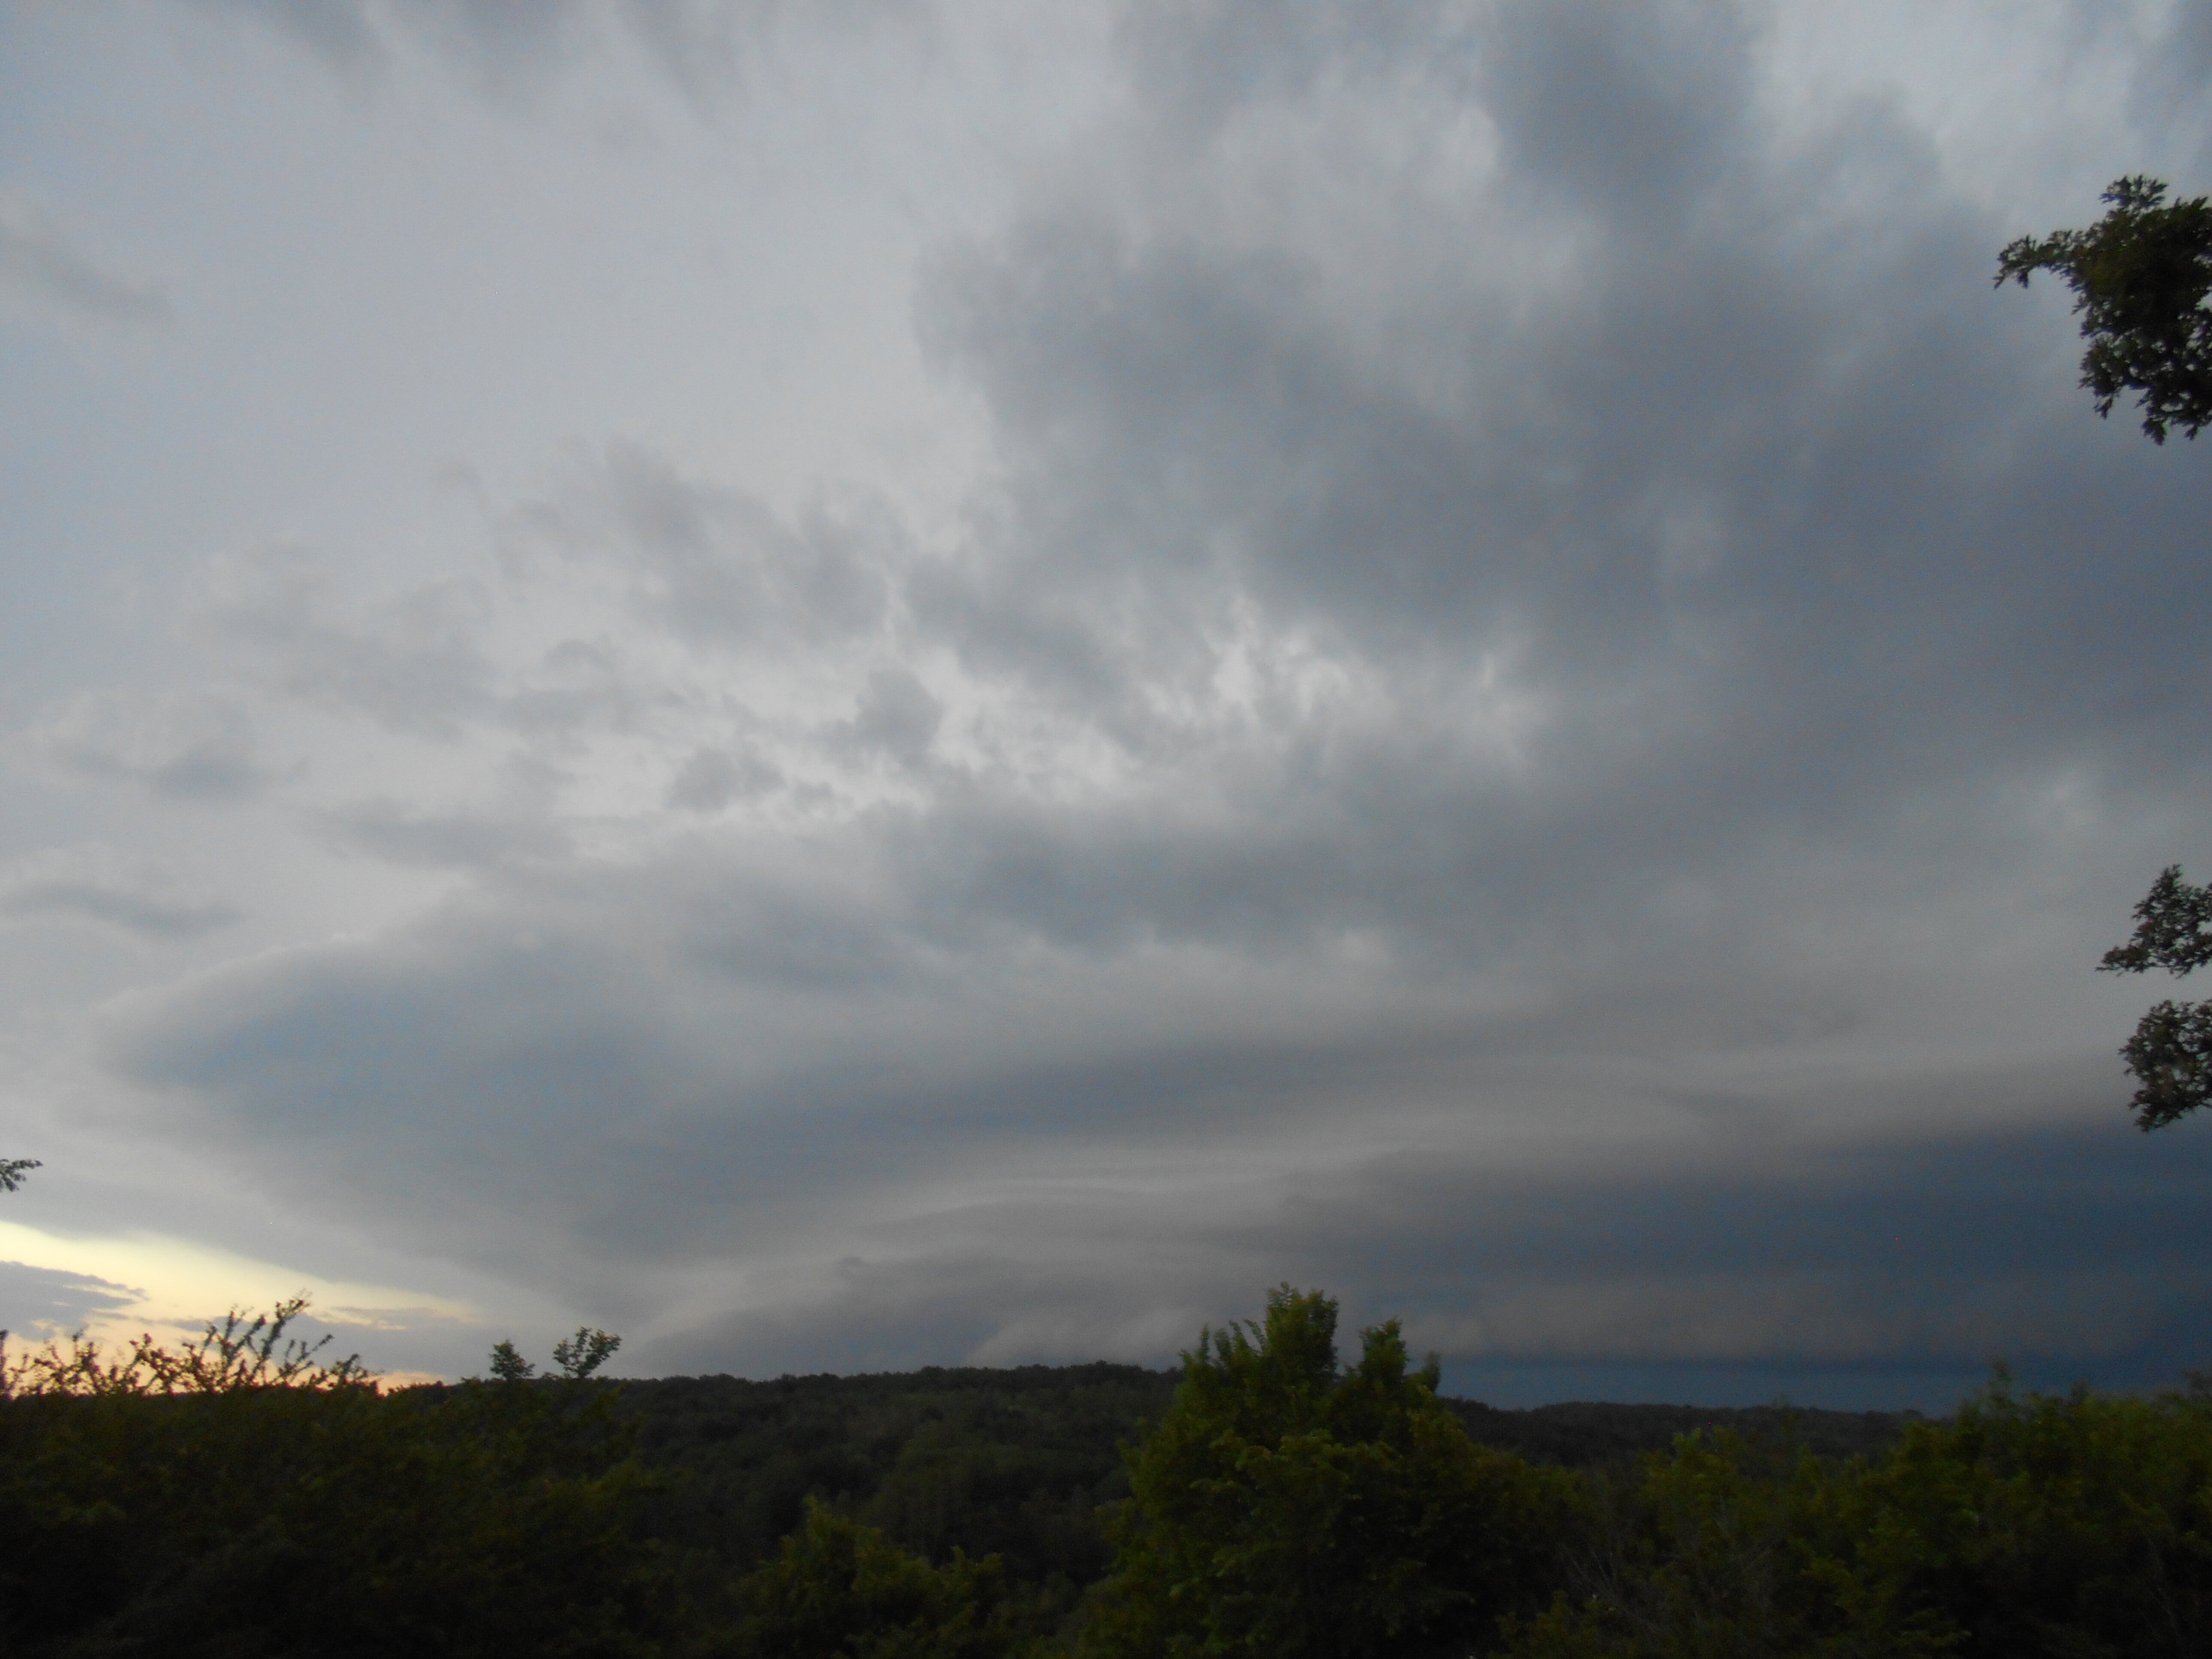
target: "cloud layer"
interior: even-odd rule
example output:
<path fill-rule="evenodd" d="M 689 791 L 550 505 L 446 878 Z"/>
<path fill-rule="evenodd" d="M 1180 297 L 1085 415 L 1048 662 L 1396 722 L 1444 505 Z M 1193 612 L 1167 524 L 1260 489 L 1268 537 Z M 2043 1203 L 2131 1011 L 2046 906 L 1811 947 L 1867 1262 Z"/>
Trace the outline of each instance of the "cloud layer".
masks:
<path fill-rule="evenodd" d="M 2096 423 L 2073 391 L 2059 296 L 1990 293 L 1994 249 L 2053 212 L 2086 215 L 2101 178 L 1991 173 L 1950 111 L 1998 96 L 2073 123 L 2085 166 L 2186 171 L 2201 161 L 2203 93 L 2156 26 L 2043 19 L 2045 46 L 1934 94 L 1892 63 L 1880 28 L 1826 34 L 1816 8 L 1655 2 L 1629 6 L 1118 6 L 1056 31 L 983 10 L 909 33 L 860 15 L 816 40 L 756 8 L 568 7 L 517 33 L 474 7 L 219 8 L 308 46 L 372 134 L 394 100 L 447 100 L 479 145 L 556 146 L 586 95 L 631 110 L 605 142 L 675 201 L 681 167 L 640 137 L 861 108 L 894 65 L 1027 64 L 1086 112 L 954 208 L 928 198 L 900 303 L 927 386 L 863 465 L 769 479 L 730 445 L 584 415 L 507 465 L 441 463 L 464 520 L 356 556 L 263 510 L 177 561 L 158 632 L 179 667 L 24 691 L 21 773 L 60 797 L 235 815 L 260 880 L 197 842 L 164 880 L 54 844 L 26 849 L 0 899 L 10 917 L 90 917 L 200 951 L 88 996 L 54 1060 L 93 1123 L 239 1170 L 368 1251 L 447 1266 L 626 1331 L 642 1365 L 747 1370 L 1166 1355 L 1285 1278 L 1337 1288 L 1360 1317 L 1401 1311 L 1464 1384 L 1500 1395 L 1711 1390 L 1936 1403 L 1994 1354 L 2125 1382 L 2171 1374 L 2202 1346 L 2212 1300 L 2185 1249 L 2206 1218 L 2203 1134 L 2131 1138 L 2112 1054 L 2133 999 L 2089 972 L 2153 871 L 2191 854 L 2210 782 L 2196 740 L 2211 590 L 2196 542 L 2209 489 L 2194 453 Z M 2117 74 L 2164 88 L 2106 127 L 2063 98 Z M 921 91 L 850 143 L 939 142 Z M 485 419 L 487 454 L 533 425 L 520 378 Z M 856 175 L 827 163 L 788 189 L 834 212 Z M 2011 27 L 1964 5 L 1938 21 L 1976 40 Z M 915 435 L 973 428 L 958 467 Z"/>

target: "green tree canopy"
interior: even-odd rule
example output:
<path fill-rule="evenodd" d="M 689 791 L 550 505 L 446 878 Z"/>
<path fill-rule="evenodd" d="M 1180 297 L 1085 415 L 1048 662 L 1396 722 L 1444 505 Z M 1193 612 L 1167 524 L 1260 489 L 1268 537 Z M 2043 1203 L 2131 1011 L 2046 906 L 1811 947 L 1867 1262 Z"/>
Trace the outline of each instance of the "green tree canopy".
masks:
<path fill-rule="evenodd" d="M 1006 1659 L 1018 1642 L 1008 1620 L 1003 1571 L 996 1556 L 975 1561 L 958 1551 L 940 1568 L 899 1548 L 883 1534 L 809 1498 L 800 1528 L 784 1540 L 776 1558 L 747 1577 L 738 1590 L 744 1617 L 735 1652 L 747 1659 Z"/>
<path fill-rule="evenodd" d="M 526 1654 L 583 1659 L 652 1659 L 672 1626 L 677 1598 L 658 1553 L 634 1522 L 647 1485 L 604 1389 L 512 1389 L 481 1382 L 382 1394 L 352 1360 L 327 1363 L 286 1331 L 303 1307 L 296 1299 L 257 1319 L 234 1315 L 181 1350 L 143 1337 L 117 1358 L 81 1336 L 9 1367 L 0 1395 L 0 1652 L 40 1659 L 150 1653 L 185 1659 L 338 1659 L 399 1653 L 454 1659 Z"/>
<path fill-rule="evenodd" d="M 1785 1446 L 1755 1446 L 1729 1433 L 1684 1435 L 1670 1454 L 1647 1455 L 1638 1472 L 1596 1476 L 1597 1519 L 1566 1562 L 1558 1601 L 1512 1633 L 1510 1659 L 2014 1659 L 2030 1655 L 2180 1659 L 2212 1651 L 2212 1395 L 2166 1394 L 2148 1398 L 2019 1395 L 2002 1372 L 1948 1421 L 1915 1423 L 1885 1458 L 1832 1463 Z"/>
<path fill-rule="evenodd" d="M 1565 1480 L 1474 1444 L 1436 1397 L 1436 1364 L 1413 1370 L 1396 1321 L 1364 1331 L 1359 1361 L 1339 1365 L 1334 1301 L 1285 1285 L 1270 1294 L 1264 1320 L 1201 1334 L 1171 1408 L 1127 1459 L 1133 1496 L 1115 1522 L 1117 1564 L 1084 1637 L 1091 1655 L 1245 1655 L 1255 1659 L 1355 1659 L 1369 1655 L 1467 1654 L 1492 1644 L 1500 1616 L 1535 1602 L 1570 1504 Z"/>
<path fill-rule="evenodd" d="M 580 1327 L 572 1337 L 556 1341 L 553 1350 L 553 1359 L 560 1375 L 578 1382 L 592 1375 L 620 1346 L 622 1339 L 604 1330 Z"/>
<path fill-rule="evenodd" d="M 2072 288 L 2087 348 L 2080 382 L 2093 392 L 2099 414 L 2106 416 L 2123 393 L 2138 394 L 2146 433 L 2160 444 L 2173 426 L 2192 439 L 2212 420 L 2212 314 L 2203 304 L 2212 287 L 2212 204 L 2203 197 L 2168 203 L 2164 182 L 2140 174 L 2118 179 L 2102 195 L 2110 210 L 2092 227 L 2020 238 L 2001 251 L 1996 282 L 2016 281 L 2024 288 L 2036 271 L 2051 271 Z"/>

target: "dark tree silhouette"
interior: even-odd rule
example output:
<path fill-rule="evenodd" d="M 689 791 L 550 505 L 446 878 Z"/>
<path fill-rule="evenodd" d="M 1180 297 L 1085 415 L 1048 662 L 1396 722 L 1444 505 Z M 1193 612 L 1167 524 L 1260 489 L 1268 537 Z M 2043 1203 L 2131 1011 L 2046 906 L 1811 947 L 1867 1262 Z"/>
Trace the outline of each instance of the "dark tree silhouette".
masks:
<path fill-rule="evenodd" d="M 2039 270 L 2054 273 L 2071 288 L 2087 347 L 2081 380 L 2104 416 L 2124 392 L 2137 394 L 2146 433 L 2158 444 L 2176 427 L 2192 440 L 2212 419 L 2212 202 L 2203 197 L 2169 203 L 2166 183 L 2142 174 L 2117 179 L 2102 196 L 2110 210 L 2095 225 L 2016 240 L 2000 252 L 1996 283 L 2026 285 Z M 2170 1123 L 2212 1099 L 2212 1004 L 2168 1000 L 2150 1008 L 2120 1051 L 2139 1086 L 2131 1102 L 2139 1127 L 2148 1130 Z M 2137 929 L 2129 943 L 2106 954 L 2103 970 L 2140 973 L 2158 966 L 2179 977 L 2212 961 L 2212 890 L 2185 882 L 2179 866 L 2167 867 L 2134 912 Z"/>
<path fill-rule="evenodd" d="M 2212 1099 L 2212 1002 L 2189 1004 L 2166 1000 L 2143 1015 L 2134 1035 L 2120 1050 L 2139 1085 L 2132 1101 L 2139 1127 L 2147 1130 L 2167 1125 Z M 2147 896 L 2134 909 L 2136 929 L 2129 942 L 2107 952 L 2100 965 L 2102 971 L 2139 973 L 2160 967 L 2179 978 L 2212 961 L 2212 888 L 2187 883 L 2179 865 L 2162 871 Z"/>
<path fill-rule="evenodd" d="M 2063 229 L 2041 238 L 2021 236 L 2000 252 L 1996 283 L 2016 281 L 2024 288 L 2037 271 L 2051 271 L 2072 288 L 2083 336 L 2088 340 L 2080 383 L 2093 392 L 2099 414 L 2106 416 L 2123 393 L 2138 394 L 2145 432 L 2161 445 L 2172 427 L 2192 438 L 2212 420 L 2212 314 L 2203 303 L 2212 287 L 2212 205 L 2203 197 L 2168 204 L 2164 182 L 2138 174 L 2117 180 L 2102 196 L 2110 207 L 2105 217 L 2086 229 Z"/>

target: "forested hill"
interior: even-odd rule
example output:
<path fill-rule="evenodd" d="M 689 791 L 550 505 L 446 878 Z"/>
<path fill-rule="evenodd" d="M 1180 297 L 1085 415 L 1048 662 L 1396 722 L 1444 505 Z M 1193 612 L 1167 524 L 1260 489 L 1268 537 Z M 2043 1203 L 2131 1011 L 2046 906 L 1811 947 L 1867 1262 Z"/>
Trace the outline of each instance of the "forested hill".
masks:
<path fill-rule="evenodd" d="M 624 1381 L 616 1397 L 617 1412 L 636 1425 L 638 1458 L 647 1468 L 674 1476 L 648 1503 L 647 1527 L 670 1541 L 704 1548 L 739 1568 L 766 1559 L 797 1525 L 809 1496 L 829 1501 L 934 1561 L 963 1548 L 971 1556 L 1000 1554 L 1016 1583 L 1049 1587 L 1072 1607 L 1078 1589 L 1104 1574 L 1111 1558 L 1095 1510 L 1128 1494 L 1118 1448 L 1169 1406 L 1176 1375 L 1103 1363 L 1060 1367 L 927 1369 L 909 1373 L 746 1379 L 721 1376 Z"/>
<path fill-rule="evenodd" d="M 1181 1373 L 1102 1362 L 1060 1367 L 926 1368 L 914 1372 L 793 1376 L 759 1381 L 722 1376 L 625 1381 L 625 1409 L 638 1418 L 649 1461 L 690 1462 L 704 1444 L 726 1444 L 763 1436 L 797 1459 L 797 1443 L 810 1443 L 803 1461 L 827 1475 L 838 1468 L 856 1492 L 870 1484 L 864 1470 L 915 1431 L 959 1437 L 957 1425 L 971 1425 L 981 1438 L 1049 1431 L 1064 1448 L 1110 1463 L 1116 1442 L 1133 1437 L 1138 1420 L 1155 1419 L 1171 1399 Z M 1578 1401 L 1510 1409 L 1447 1395 L 1443 1400 L 1474 1441 L 1543 1463 L 1579 1469 L 1627 1462 L 1644 1452 L 1667 1450 L 1678 1435 L 1723 1428 L 1754 1441 L 1786 1438 L 1827 1458 L 1879 1454 L 1919 1412 L 1844 1412 L 1778 1404 L 1750 1407 Z M 889 1435 L 861 1456 L 855 1436 Z"/>
<path fill-rule="evenodd" d="M 1917 1412 L 1844 1412 L 1777 1405 L 1738 1408 L 1682 1405 L 1571 1402 L 1524 1409 L 1502 1409 L 1474 1401 L 1447 1398 L 1442 1402 L 1453 1410 L 1475 1443 L 1517 1454 L 1533 1462 L 1585 1469 L 1629 1462 L 1644 1452 L 1667 1450 L 1679 1436 L 1696 1431 L 1727 1430 L 1753 1442 L 1787 1441 L 1828 1458 L 1878 1455 L 1896 1441 L 1906 1424 L 1922 1419 Z"/>
<path fill-rule="evenodd" d="M 1433 1397 L 1392 1324 L 1364 1331 L 1356 1362 L 1338 1352 L 1333 1300 L 1283 1286 L 1261 1321 L 1212 1340 L 1180 1375 L 1109 1364 L 777 1379 L 683 1378 L 615 1383 L 589 1374 L 612 1338 L 556 1347 L 564 1376 L 533 1379 L 509 1349 L 499 1379 L 378 1392 L 348 1363 L 321 1366 L 301 1344 L 278 1350 L 284 1320 L 230 1321 L 180 1352 L 147 1340 L 118 1360 L 82 1343 L 12 1364 L 0 1393 L 0 1653 L 50 1659 L 129 1653 L 331 1659 L 398 1652 L 461 1659 L 554 1652 L 599 1659 L 1136 1659 L 1210 1650 L 1310 1659 L 1496 1654 L 1502 1659 L 1649 1659 L 1652 1654 L 1921 1653 L 1988 1659 L 2058 1651 L 2197 1659 L 2212 1650 L 2212 1389 L 2138 1398 L 2020 1395 L 2001 1375 L 1942 1423 L 1875 1414 L 1576 1404 L 1515 1412 Z"/>
<path fill-rule="evenodd" d="M 1181 1373 L 1099 1363 L 1060 1367 L 964 1368 L 845 1376 L 826 1375 L 754 1381 L 724 1376 L 626 1381 L 617 1393 L 617 1410 L 636 1424 L 641 1462 L 678 1477 L 652 1500 L 652 1530 L 741 1567 L 765 1559 L 799 1523 L 808 1496 L 826 1499 L 935 1561 L 958 1549 L 1003 1557 L 1012 1580 L 1066 1596 L 1105 1573 L 1111 1554 L 1095 1516 L 1098 1507 L 1128 1495 L 1119 1449 L 1167 1410 Z M 1826 1457 L 1879 1453 L 1895 1439 L 1912 1414 L 1577 1403 L 1519 1410 L 1446 1400 L 1475 1441 L 1543 1463 L 1582 1468 L 1628 1462 L 1695 1429 L 1726 1428 L 1756 1441 L 1790 1437 Z"/>

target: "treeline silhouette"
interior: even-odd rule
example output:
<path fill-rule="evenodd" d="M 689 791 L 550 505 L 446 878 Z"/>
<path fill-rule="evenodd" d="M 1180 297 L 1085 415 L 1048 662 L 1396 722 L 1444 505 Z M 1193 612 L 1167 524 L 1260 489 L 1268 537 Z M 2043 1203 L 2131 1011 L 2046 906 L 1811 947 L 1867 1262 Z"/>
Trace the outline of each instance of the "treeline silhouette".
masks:
<path fill-rule="evenodd" d="M 0 1655 L 718 1656 L 736 1659 L 1010 1659 L 1013 1656 L 1509 1656 L 2200 1655 L 2212 1651 L 2212 1396 L 2020 1395 L 2002 1376 L 1944 1422 L 1899 1414 L 1575 1405 L 1512 1412 L 1436 1396 L 1436 1372 L 1412 1366 L 1395 1323 L 1363 1332 L 1356 1358 L 1340 1354 L 1332 1301 L 1284 1287 L 1258 1320 L 1205 1335 L 1175 1373 L 1107 1364 L 818 1377 L 599 1380 L 613 1338 L 580 1331 L 545 1379 L 503 1344 L 492 1379 L 379 1392 L 356 1367 L 289 1340 L 300 1304 L 216 1327 L 187 1348 L 52 1346 L 9 1366 L 0 1407 Z"/>
<path fill-rule="evenodd" d="M 1084 1587 L 1104 1576 L 1113 1559 L 1098 1511 L 1129 1496 L 1121 1448 L 1170 1408 L 1182 1373 L 1099 1363 L 1058 1367 L 929 1368 L 908 1373 L 748 1380 L 724 1376 L 625 1382 L 616 1410 L 635 1426 L 640 1463 L 666 1477 L 644 1506 L 650 1532 L 743 1567 L 766 1559 L 800 1521 L 807 1498 L 825 1500 L 926 1558 L 941 1561 L 953 1550 L 1000 1557 L 1011 1578 L 1054 1607 L 1072 1608 Z M 1828 1458 L 1879 1453 L 1918 1414 L 1577 1402 L 1516 1411 L 1443 1398 L 1473 1441 L 1542 1463 L 1593 1469 L 1668 1449 L 1681 1433 L 1728 1430 L 1753 1443 L 1789 1441 Z"/>

